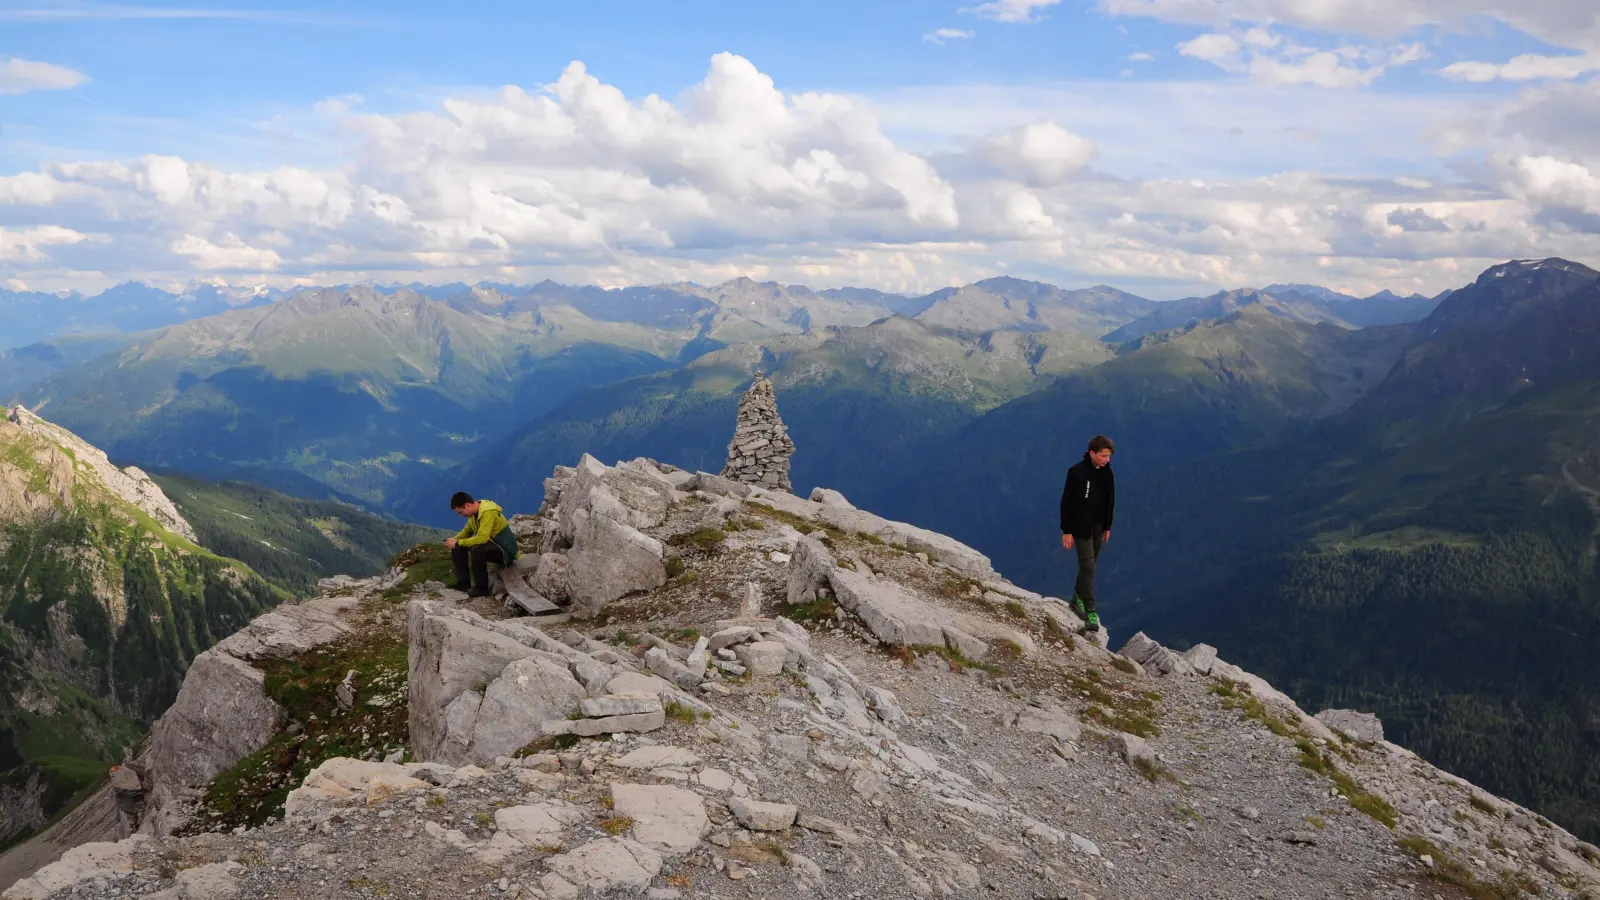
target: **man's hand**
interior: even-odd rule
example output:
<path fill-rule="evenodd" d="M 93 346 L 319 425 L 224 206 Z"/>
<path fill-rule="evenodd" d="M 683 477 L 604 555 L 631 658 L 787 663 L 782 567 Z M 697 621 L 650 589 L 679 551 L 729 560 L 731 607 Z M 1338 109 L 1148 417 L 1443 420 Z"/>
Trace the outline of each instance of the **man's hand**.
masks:
<path fill-rule="evenodd" d="M 454 549 L 457 545 L 457 538 L 452 537 L 444 541 L 444 546 L 448 549 Z"/>
<path fill-rule="evenodd" d="M 1106 530 L 1103 536 L 1102 543 L 1108 543 L 1111 538 L 1111 530 Z"/>
<path fill-rule="evenodd" d="M 1070 534 L 1064 534 L 1062 538 L 1062 545 L 1064 549 L 1070 551 L 1074 548 L 1075 542 L 1074 535 Z"/>

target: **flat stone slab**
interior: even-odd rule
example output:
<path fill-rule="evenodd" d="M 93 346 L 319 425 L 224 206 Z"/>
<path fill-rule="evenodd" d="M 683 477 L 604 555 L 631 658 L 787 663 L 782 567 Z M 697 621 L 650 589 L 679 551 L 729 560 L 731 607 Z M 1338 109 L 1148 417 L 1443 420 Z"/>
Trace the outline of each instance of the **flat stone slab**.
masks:
<path fill-rule="evenodd" d="M 634 820 L 631 835 L 635 841 L 660 853 L 679 854 L 693 850 L 711 827 L 701 796 L 690 791 L 670 786 L 613 783 L 611 787 L 614 813 Z"/>
<path fill-rule="evenodd" d="M 700 764 L 701 760 L 697 755 L 687 749 L 666 745 L 655 745 L 638 748 L 612 763 L 615 767 L 634 770 L 646 770 L 664 767 L 674 767 L 687 768 Z"/>

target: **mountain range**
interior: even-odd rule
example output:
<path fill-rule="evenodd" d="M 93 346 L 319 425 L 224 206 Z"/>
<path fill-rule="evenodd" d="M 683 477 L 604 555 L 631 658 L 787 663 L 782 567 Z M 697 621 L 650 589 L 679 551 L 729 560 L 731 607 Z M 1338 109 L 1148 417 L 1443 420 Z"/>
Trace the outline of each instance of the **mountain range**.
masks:
<path fill-rule="evenodd" d="M 207 286 L 167 297 L 169 308 L 157 314 L 163 294 L 140 285 L 124 285 L 93 298 L 55 298 L 102 314 L 103 326 L 0 352 L 0 392 L 49 415 L 118 457 L 218 478 L 242 478 L 304 493 L 328 493 L 370 505 L 414 509 L 410 497 L 453 467 L 499 454 L 505 443 L 580 391 L 655 372 L 673 371 L 723 347 L 784 340 L 813 331 L 832 335 L 832 348 L 803 359 L 809 383 L 821 384 L 819 373 L 877 356 L 898 359 L 901 382 L 921 380 L 931 387 L 921 394 L 963 396 L 968 413 L 1046 383 L 1058 373 L 1056 356 L 1095 361 L 1111 356 L 1102 336 L 1149 332 L 1165 309 L 1181 306 L 1184 322 L 1203 312 L 1190 301 L 1162 305 L 1103 285 L 1076 291 L 1004 276 L 915 298 L 856 288 L 820 290 L 741 278 L 711 287 L 679 284 L 610 289 L 545 282 L 526 288 L 502 284 L 317 288 L 282 295 L 261 289 L 231 293 Z M 948 376 L 966 365 L 985 366 L 1017 353 L 1038 357 L 1007 373 Z M 873 325 L 899 315 L 926 326 L 914 335 Z M 160 319 L 213 310 L 219 303 L 228 310 L 152 329 Z M 967 341 L 962 365 L 947 366 L 951 342 Z M 0 294 L 0 312 L 39 300 Z M 1323 312 L 1295 312 L 1295 319 L 1346 322 Z M 1296 295 L 1271 307 L 1330 304 Z M 803 342 L 771 351 L 778 356 L 800 352 Z M 61 325 L 70 331 L 83 323 L 69 315 Z M 880 338 L 893 346 L 865 346 Z"/>

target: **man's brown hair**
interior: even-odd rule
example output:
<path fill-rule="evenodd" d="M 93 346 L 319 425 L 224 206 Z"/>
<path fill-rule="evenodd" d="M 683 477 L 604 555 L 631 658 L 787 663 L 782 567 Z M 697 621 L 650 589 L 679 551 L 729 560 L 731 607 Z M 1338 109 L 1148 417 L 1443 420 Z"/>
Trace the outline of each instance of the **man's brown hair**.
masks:
<path fill-rule="evenodd" d="M 1111 450 L 1114 454 L 1115 448 L 1114 442 L 1109 437 L 1102 435 L 1096 435 L 1088 442 L 1088 452 L 1095 453 L 1104 450 Z"/>

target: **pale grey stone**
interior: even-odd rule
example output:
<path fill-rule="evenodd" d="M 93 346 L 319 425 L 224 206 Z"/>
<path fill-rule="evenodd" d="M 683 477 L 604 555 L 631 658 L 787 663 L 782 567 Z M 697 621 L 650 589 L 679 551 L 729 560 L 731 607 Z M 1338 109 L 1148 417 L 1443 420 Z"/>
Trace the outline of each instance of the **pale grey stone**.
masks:
<path fill-rule="evenodd" d="M 1182 655 L 1198 674 L 1210 675 L 1218 660 L 1218 652 L 1216 648 L 1208 644 L 1202 643 L 1194 646 Z"/>
<path fill-rule="evenodd" d="M 1384 738 L 1382 721 L 1375 714 L 1343 709 L 1328 709 L 1317 713 L 1315 718 L 1328 727 L 1349 737 L 1354 740 L 1365 743 L 1381 743 Z"/>
<path fill-rule="evenodd" d="M 729 800 L 729 808 L 738 822 L 744 827 L 753 831 L 781 831 L 787 829 L 794 824 L 798 814 L 798 808 L 789 804 L 764 802 L 735 797 Z"/>
<path fill-rule="evenodd" d="M 755 643 L 741 644 L 735 650 L 742 665 L 754 676 L 771 676 L 781 673 L 789 650 L 784 644 L 773 641 L 760 641 Z"/>
<path fill-rule="evenodd" d="M 1119 654 L 1141 664 L 1147 671 L 1160 675 L 1177 675 L 1194 674 L 1194 668 L 1184 657 L 1152 640 L 1142 632 L 1138 632 L 1123 647 Z"/>
<path fill-rule="evenodd" d="M 499 756 L 509 756 L 545 734 L 541 726 L 546 720 L 561 719 L 576 711 L 586 692 L 566 667 L 543 657 L 530 657 L 509 663 L 501 675 L 487 687 L 473 730 L 470 745 L 464 761 L 487 765 Z"/>
<path fill-rule="evenodd" d="M 598 718 L 547 720 L 541 724 L 541 734 L 546 737 L 564 734 L 569 734 L 585 737 L 593 737 L 604 734 L 629 733 L 644 733 L 659 729 L 665 725 L 665 714 L 663 709 L 659 708 L 651 712 L 618 715 Z"/>
<path fill-rule="evenodd" d="M 576 524 L 573 547 L 569 551 L 568 594 L 572 600 L 571 613 L 578 618 L 588 618 L 599 614 L 606 604 L 633 592 L 652 590 L 664 584 L 666 579 L 662 545 L 655 539 L 624 523 L 598 513 L 591 513 L 580 517 Z"/>
<path fill-rule="evenodd" d="M 1061 710 L 1029 706 L 1023 709 L 1017 718 L 1016 727 L 1020 730 L 1048 735 L 1064 743 L 1077 743 L 1081 737 L 1081 725 L 1075 716 Z"/>
<path fill-rule="evenodd" d="M 856 508 L 845 497 L 841 492 L 819 486 L 814 488 L 809 497 L 811 501 L 833 506 L 851 509 Z"/>
<path fill-rule="evenodd" d="M 544 863 L 551 873 L 572 884 L 601 896 L 620 888 L 641 893 L 660 872 L 663 864 L 661 856 L 646 846 L 625 838 L 614 837 L 592 841 L 573 850 L 550 858 Z"/>
<path fill-rule="evenodd" d="M 663 707 L 659 694 L 655 692 L 639 692 L 637 693 L 609 694 L 594 698 L 587 698 L 580 701 L 579 708 L 584 716 L 594 718 L 657 712 L 662 711 Z"/>
<path fill-rule="evenodd" d="M 631 835 L 635 841 L 661 853 L 679 854 L 691 851 L 711 828 L 700 796 L 690 791 L 668 786 L 613 783 L 611 787 L 614 813 L 633 819 Z"/>
<path fill-rule="evenodd" d="M 174 878 L 174 888 L 179 900 L 232 900 L 239 896 L 239 885 L 226 864 L 214 863 L 178 871 Z"/>
<path fill-rule="evenodd" d="M 709 639 L 708 647 L 714 652 L 723 650 L 748 640 L 756 640 L 759 636 L 759 632 L 747 626 L 734 626 L 714 633 Z"/>

